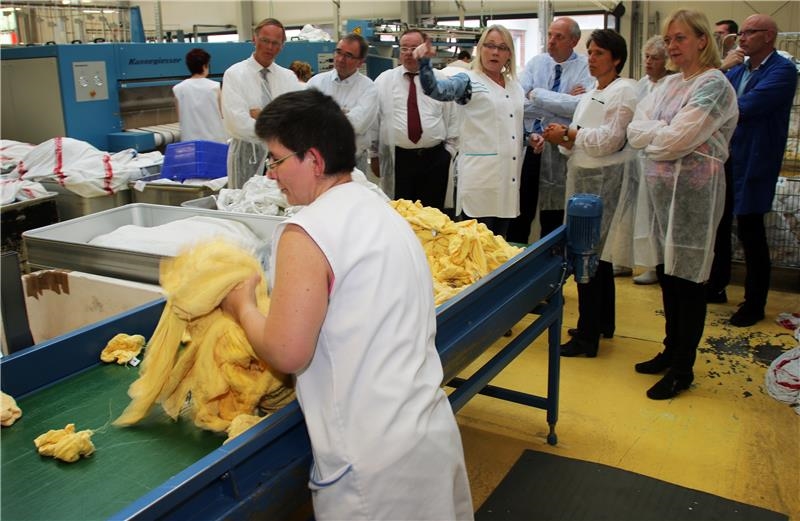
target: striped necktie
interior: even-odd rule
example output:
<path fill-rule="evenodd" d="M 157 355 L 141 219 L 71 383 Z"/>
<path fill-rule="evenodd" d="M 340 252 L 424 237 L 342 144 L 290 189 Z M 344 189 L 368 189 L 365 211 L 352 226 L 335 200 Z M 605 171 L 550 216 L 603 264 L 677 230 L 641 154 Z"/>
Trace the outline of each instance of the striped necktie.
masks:
<path fill-rule="evenodd" d="M 555 64 L 555 74 L 552 86 L 550 90 L 558 93 L 561 84 L 562 66 L 561 64 Z M 534 127 L 533 131 L 540 134 L 543 132 L 543 127 L 540 119 L 534 122 Z"/>
<path fill-rule="evenodd" d="M 268 67 L 263 67 L 259 72 L 263 80 L 264 90 L 266 94 L 266 101 L 265 105 L 272 101 L 272 97 L 269 79 L 268 75 L 269 75 L 270 71 Z"/>
<path fill-rule="evenodd" d="M 553 83 L 551 90 L 558 93 L 560 87 L 561 81 L 562 68 L 561 64 L 555 64 L 555 75 Z"/>

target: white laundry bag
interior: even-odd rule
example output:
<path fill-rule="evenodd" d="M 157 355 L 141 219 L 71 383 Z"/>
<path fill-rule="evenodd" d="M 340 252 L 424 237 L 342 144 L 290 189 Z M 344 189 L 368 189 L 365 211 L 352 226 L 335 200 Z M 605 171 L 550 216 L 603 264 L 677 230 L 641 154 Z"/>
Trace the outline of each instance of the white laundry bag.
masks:
<path fill-rule="evenodd" d="M 28 181 L 52 180 L 78 195 L 88 198 L 114 194 L 119 191 L 128 188 L 128 181 L 138 179 L 141 175 L 141 163 L 138 159 L 139 153 L 132 149 L 128 149 L 112 154 L 98 150 L 87 142 L 65 137 L 57 137 L 41 143 L 31 150 L 18 164 L 12 173 Z"/>

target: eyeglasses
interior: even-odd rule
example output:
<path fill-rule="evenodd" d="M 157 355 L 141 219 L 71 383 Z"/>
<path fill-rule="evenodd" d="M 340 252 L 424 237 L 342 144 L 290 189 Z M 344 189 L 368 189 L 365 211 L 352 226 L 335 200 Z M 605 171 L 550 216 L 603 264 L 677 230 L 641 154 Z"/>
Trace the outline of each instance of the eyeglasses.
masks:
<path fill-rule="evenodd" d="M 272 40 L 265 37 L 258 37 L 257 40 L 263 44 L 269 46 L 279 47 L 283 45 L 283 42 L 276 40 Z"/>
<path fill-rule="evenodd" d="M 504 44 L 497 45 L 493 43 L 485 43 L 484 42 L 483 47 L 492 51 L 497 50 L 500 52 L 506 52 L 510 51 L 510 48 Z"/>
<path fill-rule="evenodd" d="M 767 29 L 747 29 L 739 32 L 736 34 L 740 37 L 749 37 L 758 32 L 764 32 L 769 30 Z"/>
<path fill-rule="evenodd" d="M 679 45 L 686 41 L 688 38 L 688 36 L 680 34 L 676 35 L 674 38 L 666 36 L 663 39 L 665 45 L 668 46 L 674 41 Z"/>
<path fill-rule="evenodd" d="M 293 156 L 297 155 L 297 151 L 287 155 L 277 160 L 271 161 L 272 157 L 269 153 L 266 158 L 264 163 L 265 165 L 265 169 L 267 172 L 275 170 L 282 163 Z"/>
<path fill-rule="evenodd" d="M 349 52 L 344 51 L 343 49 L 337 48 L 336 48 L 334 52 L 336 56 L 342 57 L 351 60 L 361 59 L 358 57 Z"/>

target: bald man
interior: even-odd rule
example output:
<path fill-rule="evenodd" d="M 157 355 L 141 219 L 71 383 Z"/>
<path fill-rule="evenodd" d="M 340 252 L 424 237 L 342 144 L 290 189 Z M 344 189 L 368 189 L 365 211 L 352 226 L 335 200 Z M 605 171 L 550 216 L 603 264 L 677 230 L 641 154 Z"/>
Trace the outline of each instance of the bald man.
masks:
<path fill-rule="evenodd" d="M 797 71 L 794 64 L 774 51 L 778 28 L 772 17 L 762 14 L 748 16 L 741 28 L 739 45 L 747 58 L 727 72 L 727 77 L 738 94 L 739 120 L 730 144 L 734 199 L 733 212 L 737 222 L 737 233 L 744 252 L 746 269 L 745 286 L 745 301 L 731 317 L 729 322 L 734 326 L 747 327 L 763 319 L 770 280 L 771 262 L 764 224 L 764 215 L 771 210 L 787 140 L 790 112 L 797 83 Z"/>
<path fill-rule="evenodd" d="M 524 107 L 524 122 L 526 134 L 534 132 L 539 133 L 550 123 L 569 124 L 581 94 L 594 88 L 595 80 L 590 74 L 586 55 L 575 53 L 574 49 L 580 40 L 581 32 L 577 23 L 570 17 L 562 17 L 553 21 L 548 29 L 547 52 L 533 57 L 526 65 L 519 80 L 526 96 Z M 544 149 L 538 154 L 528 145 L 522 168 L 520 188 L 520 215 L 512 221 L 507 238 L 513 242 L 528 243 L 532 223 L 538 202 L 541 236 L 545 235 L 561 225 L 564 219 L 565 197 L 566 157 L 560 154 L 557 146 L 545 142 Z"/>

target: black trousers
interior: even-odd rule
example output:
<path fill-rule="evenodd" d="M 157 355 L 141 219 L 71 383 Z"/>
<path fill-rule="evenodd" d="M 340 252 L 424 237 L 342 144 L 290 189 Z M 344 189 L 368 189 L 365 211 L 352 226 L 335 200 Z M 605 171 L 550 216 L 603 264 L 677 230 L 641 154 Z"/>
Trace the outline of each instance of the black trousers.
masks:
<path fill-rule="evenodd" d="M 725 174 L 726 186 L 724 211 L 716 232 L 714 248 L 714 257 L 708 283 L 708 290 L 713 293 L 721 293 L 730 282 L 731 274 L 732 241 L 731 236 L 733 217 L 733 205 L 734 201 L 731 160 L 729 159 L 725 164 Z"/>
<path fill-rule="evenodd" d="M 541 154 L 534 154 L 532 147 L 527 146 L 521 172 L 520 181 L 520 214 L 510 222 L 507 240 L 522 244 L 528 244 L 531 231 L 532 223 L 535 218 L 538 202 L 539 182 L 541 159 Z"/>
<path fill-rule="evenodd" d="M 599 340 L 601 332 L 613 332 L 615 328 L 615 285 L 612 264 L 604 261 L 599 261 L 597 270 L 594 276 L 586 283 L 577 283 L 579 315 L 577 327 L 582 339 L 596 344 Z"/>
<path fill-rule="evenodd" d="M 771 262 L 764 224 L 764 214 L 746 214 L 737 216 L 737 234 L 744 252 L 746 269 L 745 282 L 744 305 L 755 311 L 763 311 L 766 304 L 770 284 Z"/>
<path fill-rule="evenodd" d="M 707 308 L 704 284 L 664 274 L 664 265 L 658 265 L 656 269 L 662 293 L 665 322 L 664 354 L 671 360 L 671 366 L 674 371 L 680 374 L 687 374 L 691 373 L 696 358 L 697 348 L 703 335 Z"/>
<path fill-rule="evenodd" d="M 493 234 L 501 236 L 509 241 L 508 234 L 509 227 L 513 219 L 509 218 L 493 217 L 481 217 L 476 219 L 477 221 L 486 225 L 487 227 Z M 522 244 L 528 244 L 526 242 Z"/>
<path fill-rule="evenodd" d="M 395 146 L 395 199 L 419 200 L 424 206 L 428 206 L 443 210 L 445 200 L 451 156 L 442 143 L 434 147 L 423 149 L 406 149 Z"/>
<path fill-rule="evenodd" d="M 541 237 L 545 236 L 563 224 L 564 224 L 565 210 L 540 210 L 539 215 L 541 231 Z"/>

